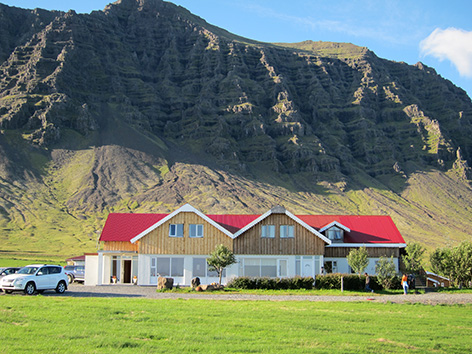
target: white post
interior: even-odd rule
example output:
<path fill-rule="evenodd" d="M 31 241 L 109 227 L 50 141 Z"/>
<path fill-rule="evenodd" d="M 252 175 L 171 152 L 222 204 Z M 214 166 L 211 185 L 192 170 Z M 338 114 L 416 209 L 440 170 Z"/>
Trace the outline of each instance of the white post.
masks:
<path fill-rule="evenodd" d="M 103 253 L 99 251 L 98 254 L 98 284 L 96 285 L 102 285 L 103 281 Z"/>

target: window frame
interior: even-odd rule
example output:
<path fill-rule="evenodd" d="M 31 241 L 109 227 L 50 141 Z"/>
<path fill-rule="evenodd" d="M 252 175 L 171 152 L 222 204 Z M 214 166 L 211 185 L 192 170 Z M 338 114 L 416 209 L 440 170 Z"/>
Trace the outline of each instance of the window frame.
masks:
<path fill-rule="evenodd" d="M 280 238 L 294 238 L 294 225 L 280 225 Z M 284 232 L 282 231 L 285 230 Z"/>
<path fill-rule="evenodd" d="M 330 239 L 332 241 L 342 241 L 344 237 L 344 230 L 338 227 L 334 226 L 327 230 L 327 235 L 329 240 Z"/>
<path fill-rule="evenodd" d="M 189 224 L 189 237 L 192 238 L 203 238 L 204 236 L 204 225 L 202 224 Z M 193 236 L 192 233 L 192 228 L 194 228 L 195 233 Z M 201 232 L 198 231 L 200 230 Z"/>
<path fill-rule="evenodd" d="M 261 238 L 275 238 L 275 225 L 269 224 L 265 225 L 261 225 Z"/>
<path fill-rule="evenodd" d="M 169 224 L 169 237 L 179 238 L 183 238 L 184 236 L 184 224 L 180 223 L 182 224 Z M 179 234 L 179 228 L 181 228 L 181 234 Z M 172 227 L 173 228 L 175 229 L 173 233 L 172 231 Z"/>

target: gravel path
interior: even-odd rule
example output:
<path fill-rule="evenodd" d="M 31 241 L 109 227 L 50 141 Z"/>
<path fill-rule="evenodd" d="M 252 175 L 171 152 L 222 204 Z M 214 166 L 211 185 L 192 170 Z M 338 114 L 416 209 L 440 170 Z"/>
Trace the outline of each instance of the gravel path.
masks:
<path fill-rule="evenodd" d="M 354 301 L 367 301 L 385 303 L 385 302 L 400 303 L 420 303 L 436 305 L 437 304 L 468 304 L 472 303 L 472 293 L 467 294 L 463 293 L 454 294 L 436 293 L 400 295 L 387 295 L 373 294 L 357 296 L 336 296 L 314 295 L 265 295 L 231 294 L 191 293 L 186 293 L 156 292 L 156 287 L 147 287 L 123 285 L 85 286 L 78 284 L 72 284 L 63 296 L 76 297 L 120 297 L 139 298 L 162 299 L 195 299 L 218 300 L 272 301 L 341 301 L 345 302 Z M 44 293 L 44 296 L 59 296 L 54 292 L 49 291 Z"/>

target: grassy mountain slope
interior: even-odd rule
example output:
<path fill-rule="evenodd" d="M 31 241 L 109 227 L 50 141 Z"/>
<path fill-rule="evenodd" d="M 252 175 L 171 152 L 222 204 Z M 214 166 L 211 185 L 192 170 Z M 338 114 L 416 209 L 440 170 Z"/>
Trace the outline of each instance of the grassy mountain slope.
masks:
<path fill-rule="evenodd" d="M 0 7 L 2 20 L 0 82 L 0 226 L 1 251 L 8 255 L 67 256 L 95 250 L 97 237 L 109 212 L 169 212 L 187 202 L 207 213 L 261 213 L 278 203 L 295 213 L 390 214 L 407 241 L 416 240 L 430 248 L 470 239 L 472 190 L 470 186 L 468 165 L 472 151 L 472 102 L 465 92 L 420 63 L 414 66 L 383 60 L 367 49 L 350 44 L 305 41 L 301 43 L 261 43 L 248 40 L 211 25 L 182 8 L 159 0 L 121 0 L 89 15 Z M 24 26 L 14 27 L 17 18 L 24 20 Z"/>

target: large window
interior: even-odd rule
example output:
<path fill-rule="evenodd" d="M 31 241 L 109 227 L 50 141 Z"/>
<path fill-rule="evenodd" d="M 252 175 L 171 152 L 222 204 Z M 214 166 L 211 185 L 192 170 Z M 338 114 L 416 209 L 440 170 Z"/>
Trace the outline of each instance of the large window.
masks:
<path fill-rule="evenodd" d="M 203 236 L 203 224 L 190 224 L 189 227 L 189 237 L 196 238 L 202 238 Z"/>
<path fill-rule="evenodd" d="M 294 226 L 292 225 L 280 225 L 280 237 L 283 238 L 293 238 L 294 236 Z"/>
<path fill-rule="evenodd" d="M 261 258 L 261 276 L 264 277 L 276 277 L 277 275 L 277 260 L 275 259 L 267 259 L 263 258 L 262 260 Z"/>
<path fill-rule="evenodd" d="M 261 237 L 266 238 L 274 238 L 275 236 L 275 225 L 262 225 L 261 228 Z"/>
<path fill-rule="evenodd" d="M 275 258 L 243 258 L 242 261 L 242 268 L 244 276 L 253 277 L 268 277 L 287 276 L 287 260 L 278 260 Z"/>
<path fill-rule="evenodd" d="M 157 257 L 157 274 L 164 277 L 168 276 L 179 277 L 183 277 L 184 262 L 184 258 L 177 257 L 173 258 L 167 257 Z M 151 265 L 151 274 L 152 272 L 152 263 Z"/>
<path fill-rule="evenodd" d="M 193 274 L 192 272 L 193 277 L 218 277 L 218 275 L 216 271 L 209 271 L 207 262 L 205 258 L 193 258 Z M 226 268 L 225 270 L 224 268 L 222 277 L 226 277 Z"/>
<path fill-rule="evenodd" d="M 169 227 L 169 236 L 172 237 L 183 237 L 183 233 L 184 228 L 182 227 L 185 225 L 181 224 L 170 224 Z"/>

